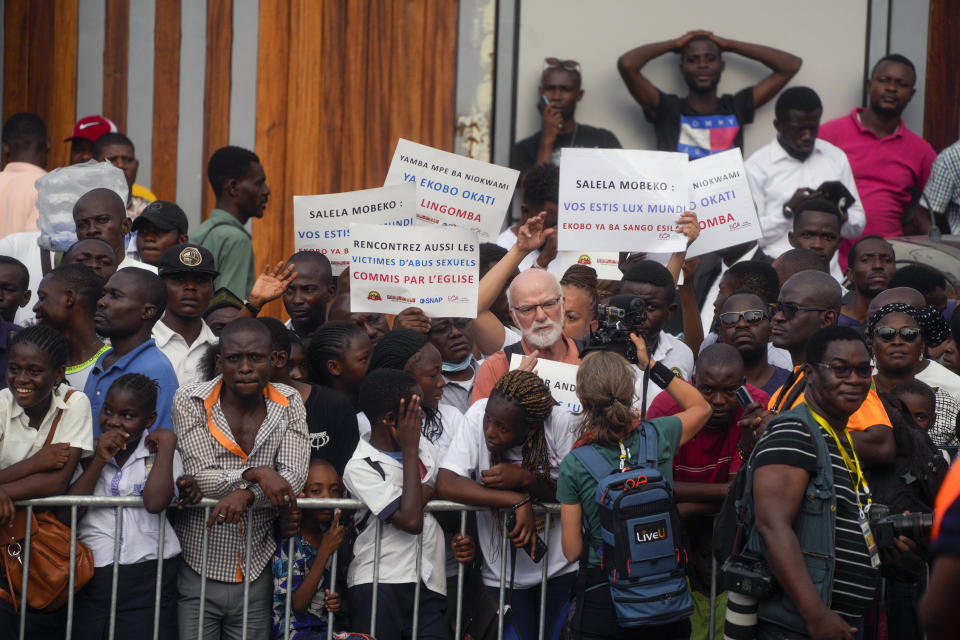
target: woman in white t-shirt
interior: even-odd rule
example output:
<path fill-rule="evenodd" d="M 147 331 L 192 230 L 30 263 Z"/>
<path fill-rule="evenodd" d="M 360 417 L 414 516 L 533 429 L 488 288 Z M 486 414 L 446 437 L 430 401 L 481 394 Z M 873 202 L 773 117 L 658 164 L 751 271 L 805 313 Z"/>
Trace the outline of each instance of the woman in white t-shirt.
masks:
<path fill-rule="evenodd" d="M 507 373 L 496 383 L 489 398 L 476 402 L 465 415 L 465 421 L 443 456 L 437 482 L 437 492 L 439 497 L 495 509 L 477 512 L 478 537 L 483 555 L 482 580 L 495 600 L 499 597 L 502 534 L 507 520 L 515 518 L 516 524 L 507 534 L 515 547 L 515 568 L 511 557 L 507 559 L 506 588 L 513 582 L 511 623 L 503 637 L 536 640 L 538 632 L 543 561 L 547 563 L 547 591 L 545 617 L 545 639 L 556 638 L 576 573 L 576 565 L 565 560 L 561 550 L 559 522 L 554 517 L 549 530 L 544 530 L 545 517 L 535 517 L 531 501 L 554 502 L 559 464 L 572 445 L 573 417 L 566 409 L 557 407 L 548 387 L 532 372 L 516 370 Z M 531 547 L 537 538 L 548 547 L 540 562 L 534 562 L 530 553 L 537 557 L 544 551 Z"/>
<path fill-rule="evenodd" d="M 66 341 L 59 332 L 49 327 L 33 326 L 18 332 L 10 341 L 6 380 L 8 386 L 0 392 L 0 527 L 9 524 L 15 516 L 14 501 L 64 494 L 81 456 L 92 452 L 92 422 L 90 404 L 86 396 L 63 383 L 68 350 Z M 26 638 L 62 638 L 65 622 L 66 606 L 57 611 L 38 613 L 27 611 Z M 0 598 L 0 628 L 18 629 L 19 615 L 7 600 Z"/>

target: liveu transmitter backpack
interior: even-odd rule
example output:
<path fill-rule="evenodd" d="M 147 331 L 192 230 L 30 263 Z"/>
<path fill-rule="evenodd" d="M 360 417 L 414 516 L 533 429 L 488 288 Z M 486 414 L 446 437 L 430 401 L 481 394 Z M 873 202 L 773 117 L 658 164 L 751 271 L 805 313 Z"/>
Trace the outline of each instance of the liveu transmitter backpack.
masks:
<path fill-rule="evenodd" d="M 689 617 L 693 611 L 692 600 L 685 580 L 687 556 L 682 543 L 683 535 L 672 492 L 657 467 L 657 431 L 650 423 L 641 423 L 638 428 L 643 451 L 627 460 L 624 469 L 612 468 L 593 445 L 582 446 L 570 451 L 598 482 L 596 498 L 601 526 L 601 540 L 591 540 L 600 557 L 602 570 L 608 578 L 612 598 L 620 628 L 666 624 Z"/>

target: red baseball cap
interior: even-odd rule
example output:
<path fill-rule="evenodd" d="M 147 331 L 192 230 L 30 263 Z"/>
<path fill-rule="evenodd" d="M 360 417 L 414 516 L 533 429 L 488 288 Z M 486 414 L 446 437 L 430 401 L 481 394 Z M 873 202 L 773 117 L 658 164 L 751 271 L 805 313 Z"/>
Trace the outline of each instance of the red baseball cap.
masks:
<path fill-rule="evenodd" d="M 85 139 L 94 144 L 103 134 L 119 132 L 117 126 L 110 120 L 101 115 L 91 115 L 80 119 L 76 123 L 74 127 L 72 135 L 64 140 L 69 141 L 75 138 Z"/>

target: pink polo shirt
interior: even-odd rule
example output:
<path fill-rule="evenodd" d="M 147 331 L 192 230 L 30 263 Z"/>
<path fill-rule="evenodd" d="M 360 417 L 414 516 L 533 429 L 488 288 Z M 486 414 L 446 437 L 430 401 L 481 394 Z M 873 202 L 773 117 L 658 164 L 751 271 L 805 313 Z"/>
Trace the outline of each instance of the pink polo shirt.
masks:
<path fill-rule="evenodd" d="M 848 157 L 866 215 L 866 225 L 862 235 L 898 236 L 903 234 L 901 215 L 911 199 L 910 189 L 923 190 L 936 155 L 931 145 L 911 131 L 901 122 L 895 133 L 882 139 L 860 123 L 859 115 L 865 108 L 855 108 L 847 115 L 821 125 L 818 136 L 842 149 Z M 839 254 L 840 266 L 846 268 L 847 254 L 855 239 L 843 239 Z"/>
<path fill-rule="evenodd" d="M 43 168 L 24 162 L 9 162 L 0 173 L 0 238 L 15 233 L 27 231 L 37 231 L 38 212 L 36 208 L 37 191 L 34 185 L 36 180 L 47 173 Z"/>

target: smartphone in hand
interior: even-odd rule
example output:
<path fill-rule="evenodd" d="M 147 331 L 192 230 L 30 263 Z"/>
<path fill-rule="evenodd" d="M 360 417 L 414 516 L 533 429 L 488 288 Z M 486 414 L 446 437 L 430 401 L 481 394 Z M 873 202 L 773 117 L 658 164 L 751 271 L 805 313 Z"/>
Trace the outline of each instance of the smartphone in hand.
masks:
<path fill-rule="evenodd" d="M 537 534 L 535 542 L 531 542 L 527 546 L 522 547 L 535 563 L 540 562 L 547 552 L 547 545 L 539 535 Z M 512 509 L 506 516 L 504 525 L 509 533 L 516 527 L 516 517 L 515 513 Z"/>
<path fill-rule="evenodd" d="M 735 390 L 735 394 L 738 402 L 740 406 L 744 409 L 752 403 L 754 402 L 750 394 L 745 385 L 741 385 Z"/>

